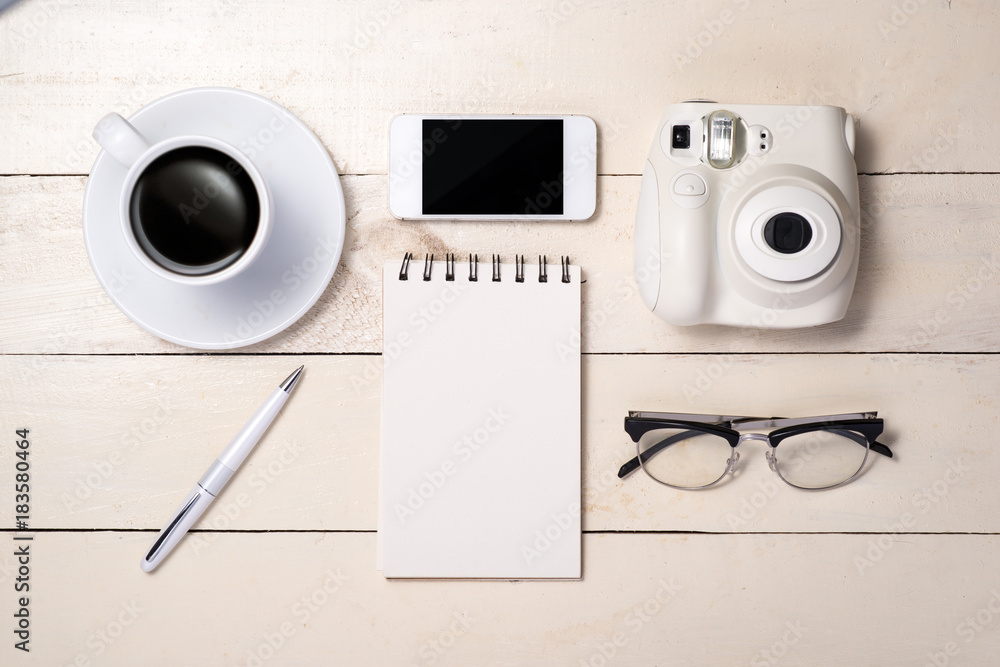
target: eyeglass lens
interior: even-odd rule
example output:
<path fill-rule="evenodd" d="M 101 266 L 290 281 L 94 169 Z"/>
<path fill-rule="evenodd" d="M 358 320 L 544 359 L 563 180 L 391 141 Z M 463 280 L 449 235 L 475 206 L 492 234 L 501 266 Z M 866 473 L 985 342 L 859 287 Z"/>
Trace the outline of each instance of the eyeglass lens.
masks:
<path fill-rule="evenodd" d="M 654 479 L 668 485 L 681 488 L 696 488 L 711 485 L 724 477 L 735 453 L 727 440 L 719 435 L 686 428 L 664 428 L 652 430 L 642 435 L 637 444 L 638 455 L 643 468 Z M 820 489 L 838 485 L 852 478 L 862 467 L 869 452 L 865 435 L 845 429 L 822 428 L 783 438 L 774 450 L 776 470 L 785 481 L 795 486 L 808 489 Z"/>

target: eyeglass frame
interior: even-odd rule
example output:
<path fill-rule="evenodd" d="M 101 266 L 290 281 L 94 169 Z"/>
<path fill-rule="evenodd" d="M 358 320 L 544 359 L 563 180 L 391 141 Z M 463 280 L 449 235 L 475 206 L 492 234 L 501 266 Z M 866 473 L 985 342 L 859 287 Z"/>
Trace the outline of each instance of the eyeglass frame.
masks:
<path fill-rule="evenodd" d="M 889 458 L 893 457 L 891 449 L 876 440 L 884 431 L 884 420 L 877 417 L 877 411 L 810 417 L 789 418 L 777 417 L 757 417 L 630 411 L 624 422 L 625 430 L 636 444 L 637 455 L 620 467 L 618 477 L 623 478 L 640 468 L 657 483 L 679 490 L 698 490 L 710 488 L 734 473 L 740 457 L 736 447 L 746 441 L 764 441 L 771 448 L 764 453 L 770 469 L 789 486 L 806 491 L 819 491 L 833 489 L 853 481 L 864 470 L 869 454 L 873 451 Z M 822 487 L 802 487 L 788 481 L 777 468 L 774 452 L 782 440 L 792 436 L 817 431 L 846 431 L 851 436 L 862 436 L 863 444 L 855 437 L 850 438 L 865 446 L 867 452 L 857 471 L 847 479 L 833 485 Z M 691 431 L 723 437 L 733 449 L 725 470 L 719 478 L 705 485 L 689 487 L 673 485 L 658 479 L 642 463 L 675 442 L 688 437 Z M 685 428 L 684 432 L 664 439 L 643 452 L 638 450 L 641 437 L 648 432 L 663 428 Z M 765 433 L 741 433 L 741 431 L 775 429 Z M 851 427 L 838 429 L 834 426 Z"/>

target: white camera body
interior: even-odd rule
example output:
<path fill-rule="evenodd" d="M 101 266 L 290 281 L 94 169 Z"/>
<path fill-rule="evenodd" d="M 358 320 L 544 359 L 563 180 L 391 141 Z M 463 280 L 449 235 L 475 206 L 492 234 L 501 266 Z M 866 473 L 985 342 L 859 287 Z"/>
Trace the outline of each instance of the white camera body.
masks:
<path fill-rule="evenodd" d="M 743 327 L 788 328 L 815 326 L 843 318 L 853 290 L 858 268 L 860 223 L 858 181 L 854 158 L 855 125 L 844 109 L 832 106 L 722 105 L 713 102 L 695 101 L 668 106 L 659 125 L 643 174 L 634 234 L 634 268 L 641 299 L 656 315 L 677 326 L 709 323 Z"/>

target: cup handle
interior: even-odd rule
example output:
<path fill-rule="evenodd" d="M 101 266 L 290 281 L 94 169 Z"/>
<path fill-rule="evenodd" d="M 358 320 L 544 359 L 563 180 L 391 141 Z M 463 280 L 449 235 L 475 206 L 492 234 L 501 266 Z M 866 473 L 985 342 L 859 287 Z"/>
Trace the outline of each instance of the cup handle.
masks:
<path fill-rule="evenodd" d="M 121 164 L 127 168 L 131 167 L 150 147 L 149 143 L 138 130 L 119 114 L 113 112 L 106 115 L 96 126 L 92 135 L 105 151 Z"/>

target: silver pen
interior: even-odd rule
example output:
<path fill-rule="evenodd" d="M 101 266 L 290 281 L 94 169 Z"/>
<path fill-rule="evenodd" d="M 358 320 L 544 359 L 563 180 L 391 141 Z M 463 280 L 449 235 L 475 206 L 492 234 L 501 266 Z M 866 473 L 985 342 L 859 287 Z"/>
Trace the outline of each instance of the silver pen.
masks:
<path fill-rule="evenodd" d="M 140 563 L 141 569 L 146 572 L 150 572 L 157 567 L 196 522 L 224 487 L 256 445 L 281 410 L 299 379 L 305 366 L 300 366 L 279 386 L 259 408 L 205 473 L 156 538 Z"/>

